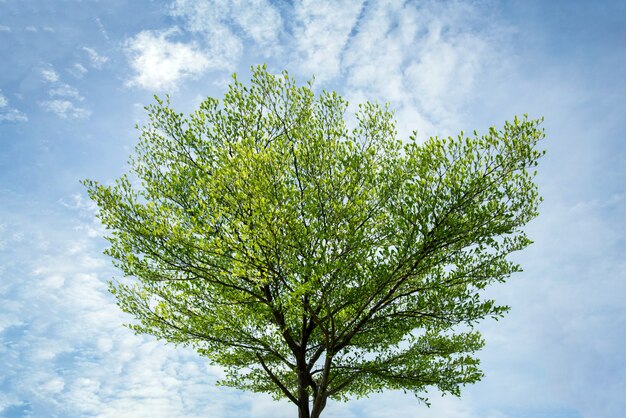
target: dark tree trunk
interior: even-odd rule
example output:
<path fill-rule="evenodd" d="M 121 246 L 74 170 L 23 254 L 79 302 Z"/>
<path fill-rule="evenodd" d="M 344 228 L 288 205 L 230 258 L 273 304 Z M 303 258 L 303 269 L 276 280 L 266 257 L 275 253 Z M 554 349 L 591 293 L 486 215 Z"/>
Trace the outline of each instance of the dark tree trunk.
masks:
<path fill-rule="evenodd" d="M 311 418 L 319 418 L 324 408 L 325 408 L 328 396 L 328 387 L 330 371 L 332 364 L 333 359 L 333 355 L 327 352 L 321 378 L 316 387 L 315 393 L 315 397 L 313 403 L 312 413 Z"/>
<path fill-rule="evenodd" d="M 311 418 L 310 414 L 309 413 L 308 402 L 307 404 L 304 408 L 301 406 L 299 406 L 299 418 Z"/>
<path fill-rule="evenodd" d="M 302 357 L 298 363 L 299 374 L 298 375 L 298 395 L 299 418 L 311 418 L 309 406 L 309 394 L 307 390 L 309 385 L 308 378 L 308 374 L 306 368 L 306 363 Z"/>
<path fill-rule="evenodd" d="M 327 396 L 324 396 L 318 399 L 315 399 L 311 410 L 308 400 L 308 395 L 307 393 L 305 403 L 300 403 L 298 406 L 299 414 L 298 418 L 320 418 L 321 414 L 324 409 L 326 405 Z"/>
<path fill-rule="evenodd" d="M 319 418 L 321 415 L 321 413 L 326 405 L 327 396 L 322 396 L 319 401 L 318 403 L 317 399 L 314 405 L 312 413 L 310 417 L 311 418 Z"/>
<path fill-rule="evenodd" d="M 301 393 L 299 397 L 299 406 L 298 404 L 299 412 L 299 418 L 311 418 L 309 407 L 308 393 L 306 393 L 306 389 L 302 390 L 302 388 L 300 391 Z M 302 392 L 304 392 L 304 395 L 302 395 Z"/>

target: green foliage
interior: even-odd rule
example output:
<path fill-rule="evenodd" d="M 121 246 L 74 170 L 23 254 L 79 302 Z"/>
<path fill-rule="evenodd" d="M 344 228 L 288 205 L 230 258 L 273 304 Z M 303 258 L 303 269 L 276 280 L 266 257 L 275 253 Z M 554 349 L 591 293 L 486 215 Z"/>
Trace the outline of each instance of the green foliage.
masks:
<path fill-rule="evenodd" d="M 428 386 L 458 395 L 461 386 L 481 379 L 476 353 L 484 342 L 471 325 L 486 317 L 501 317 L 507 309 L 481 297 L 480 291 L 494 282 L 502 282 L 520 267 L 507 260 L 507 255 L 531 243 L 520 228 L 537 215 L 538 193 L 532 177 L 541 153 L 535 146 L 544 135 L 537 120 L 516 119 L 499 130 L 491 128 L 486 135 L 466 137 L 398 140 L 391 112 L 373 103 L 360 104 L 354 129 L 348 129 L 343 119 L 348 104 L 333 91 L 314 95 L 310 85 L 298 86 L 286 73 L 276 76 L 258 66 L 248 87 L 234 79 L 222 102 L 209 97 L 189 118 L 175 112 L 163 99 L 148 107 L 149 121 L 142 129 L 135 156 L 129 161 L 133 172 L 108 186 L 85 180 L 90 196 L 100 206 L 99 217 L 109 231 L 110 248 L 106 251 L 125 276 L 136 279 L 110 284 L 121 308 L 139 320 L 132 329 L 178 344 L 189 345 L 229 372 L 223 384 L 288 398 L 299 406 L 301 417 L 319 416 L 328 397 L 338 399 L 389 389 L 400 389 L 421 395 Z"/>

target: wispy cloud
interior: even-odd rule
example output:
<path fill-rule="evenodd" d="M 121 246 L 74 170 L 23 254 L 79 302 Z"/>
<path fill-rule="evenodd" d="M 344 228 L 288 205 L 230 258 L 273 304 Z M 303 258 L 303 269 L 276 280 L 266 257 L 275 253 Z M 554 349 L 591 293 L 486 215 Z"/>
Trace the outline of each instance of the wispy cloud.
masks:
<path fill-rule="evenodd" d="M 82 50 L 87 53 L 89 59 L 92 66 L 97 69 L 101 69 L 109 60 L 108 56 L 101 55 L 92 48 L 86 47 L 82 47 Z"/>
<path fill-rule="evenodd" d="M 186 30 L 201 36 L 203 40 L 203 46 L 215 67 L 233 69 L 243 50 L 243 42 L 250 40 L 260 50 L 269 53 L 275 50 L 283 22 L 279 11 L 268 0 L 256 0 L 249 2 L 237 2 L 218 0 L 205 1 L 199 0 L 177 0 L 172 3 L 171 11 L 172 15 L 181 19 Z"/>
<path fill-rule="evenodd" d="M 278 37 L 283 25 L 282 17 L 276 8 L 270 1 L 264 0 L 254 0 L 250 2 L 236 2 L 224 1 L 221 3 L 230 5 L 230 12 L 226 21 L 233 21 L 246 37 L 265 49 L 272 49 L 277 41 Z"/>
<path fill-rule="evenodd" d="M 505 365 L 511 353 L 522 350 L 533 359 L 534 370 L 526 370 L 510 366 L 493 377 L 500 383 L 511 378 L 523 382 L 511 396 L 510 402 L 520 402 L 524 391 L 529 394 L 537 383 L 544 389 L 536 401 L 551 404 L 556 399 L 579 410 L 583 416 L 616 417 L 626 409 L 626 400 L 619 395 L 625 375 L 626 361 L 618 349 L 626 339 L 626 318 L 623 314 L 623 296 L 626 292 L 626 263 L 623 256 L 623 238 L 626 234 L 626 227 L 621 221 L 626 215 L 626 195 L 615 194 L 604 199 L 593 199 L 574 202 L 554 197 L 543 205 L 541 215 L 531 231 L 537 244 L 523 255 L 526 280 L 522 283 L 511 283 L 503 290 L 512 301 L 520 293 L 528 295 L 530 306 L 517 306 L 518 313 L 511 319 L 518 332 L 509 334 L 503 344 L 507 346 L 497 356 Z M 592 389 L 587 382 L 595 382 Z"/>
<path fill-rule="evenodd" d="M 74 63 L 74 64 L 66 70 L 73 76 L 80 79 L 84 77 L 88 72 L 87 68 L 85 68 L 82 64 L 78 63 Z"/>
<path fill-rule="evenodd" d="M 373 2 L 364 10 L 342 54 L 342 70 L 351 89 L 366 98 L 389 101 L 397 111 L 399 120 L 413 120 L 419 122 L 412 127 L 400 125 L 400 131 L 405 133 L 417 128 L 431 134 L 446 126 L 456 126 L 454 119 L 461 106 L 471 94 L 476 76 L 494 62 L 500 51 L 497 37 L 492 34 L 500 29 L 489 20 L 489 13 L 480 3 L 444 2 L 427 1 L 418 3 L 399 3 Z"/>
<path fill-rule="evenodd" d="M 548 153 L 540 168 L 541 191 L 546 198 L 539 218 L 528 227 L 535 244 L 520 255 L 525 271 L 491 292 L 498 301 L 512 306 L 511 313 L 498 323 L 486 322 L 478 326 L 488 342 L 480 357 L 487 377 L 466 390 L 461 399 L 431 395 L 431 410 L 400 392 L 387 392 L 344 404 L 331 402 L 325 412 L 327 418 L 401 417 L 504 418 L 575 417 L 614 418 L 624 416 L 626 318 L 622 294 L 626 294 L 626 266 L 623 255 L 626 200 L 620 187 L 623 183 L 623 98 L 619 86 L 623 57 L 617 53 L 623 29 L 614 19 L 623 8 L 617 0 L 608 1 L 606 8 L 586 8 L 533 1 L 513 10 L 493 0 L 347 1 L 260 1 L 170 0 L 141 6 L 131 3 L 104 10 L 100 1 L 89 5 L 89 17 L 67 37 L 59 11 L 30 19 L 25 1 L 9 8 L 24 15 L 0 19 L 0 42 L 7 41 L 5 62 L 13 62 L 3 74 L 7 80 L 24 80 L 0 93 L 0 116 L 5 138 L 15 143 L 2 158 L 7 163 L 0 195 L 0 416 L 126 417 L 195 416 L 273 418 L 293 416 L 294 406 L 257 394 L 251 395 L 213 386 L 220 372 L 191 351 L 134 335 L 119 324 L 132 320 L 118 309 L 102 282 L 117 274 L 100 253 L 101 225 L 91 222 L 94 207 L 83 197 L 71 196 L 55 206 L 38 188 L 29 187 L 30 170 L 44 169 L 50 176 L 50 188 L 80 174 L 88 161 L 75 164 L 90 144 L 74 139 L 56 141 L 67 121 L 87 117 L 89 98 L 108 86 L 104 99 L 120 105 L 141 102 L 144 93 L 115 89 L 119 72 L 114 55 L 121 39 L 132 35 L 123 46 L 129 62 L 124 83 L 149 90 L 176 89 L 186 81 L 203 78 L 209 94 L 225 89 L 225 71 L 246 71 L 240 67 L 255 59 L 265 60 L 272 69 L 293 71 L 300 82 L 316 74 L 315 88 L 337 89 L 353 103 L 365 100 L 391 101 L 402 137 L 415 128 L 421 135 L 456 133 L 457 128 L 484 128 L 516 113 L 546 114 Z M 36 118 L 37 109 L 51 113 L 49 132 L 45 140 L 34 138 L 35 131 L 8 124 Z M 129 25 L 110 13 L 131 13 L 148 6 L 151 27 Z M 77 123 L 74 138 L 105 139 L 97 130 Z M 16 205 L 16 196 L 1 195 L 8 187 L 21 191 L 30 204 Z M 97 115 L 113 130 L 120 113 Z M 105 162 L 105 176 L 114 176 L 120 161 Z M 99 73 L 97 90 L 88 76 L 100 67 L 113 70 Z M 180 30 L 154 30 L 159 22 L 179 26 Z M 177 100 L 186 103 L 201 92 L 181 93 Z M 129 145 L 110 142 L 111 152 Z M 23 54 L 45 49 L 45 53 L 30 57 Z M 56 67 L 40 64 L 48 56 Z M 57 197 L 64 192 L 46 190 Z"/>
<path fill-rule="evenodd" d="M 145 31 L 141 32 L 126 42 L 126 50 L 130 58 L 130 64 L 136 73 L 126 84 L 130 86 L 136 86 L 152 90 L 176 90 L 182 80 L 189 78 L 196 78 L 211 66 L 211 62 L 208 56 L 193 43 L 188 44 L 180 42 L 175 42 L 168 39 L 177 33 L 176 28 L 165 31 Z"/>
<path fill-rule="evenodd" d="M 335 3 L 321 3 L 310 1 L 299 1 L 294 4 L 294 11 L 295 21 L 293 29 L 297 62 L 301 71 L 314 74 L 321 82 L 338 76 L 342 69 L 342 56 L 350 36 L 358 23 L 358 19 L 363 7 L 363 1 L 352 1 L 348 0 Z"/>
<path fill-rule="evenodd" d="M 128 320 L 116 307 L 113 298 L 108 294 L 104 281 L 113 273 L 99 254 L 98 240 L 84 236 L 84 227 L 98 228 L 86 220 L 75 221 L 74 225 L 58 224 L 56 216 L 40 222 L 26 215 L 1 213 L 2 219 L 12 220 L 3 230 L 2 237 L 8 241 L 2 256 L 3 266 L 0 296 L 3 308 L 0 314 L 0 370 L 0 415 L 21 408 L 33 416 L 161 417 L 180 416 L 192 417 L 223 416 L 228 405 L 235 406 L 246 402 L 237 392 L 215 388 L 215 380 L 221 373 L 189 350 L 167 346 L 145 337 L 139 337 L 120 325 Z M 80 212 L 80 219 L 93 219 L 93 206 L 74 196 L 67 210 Z"/>
<path fill-rule="evenodd" d="M 400 132 L 404 135 L 415 129 L 427 134 L 441 133 L 443 127 L 455 126 L 459 110 L 471 96 L 477 75 L 497 63 L 507 34 L 491 18 L 486 3 L 428 1 L 416 3 L 347 1 L 333 4 L 303 0 L 279 9 L 263 1 L 256 1 L 243 7 L 241 2 L 174 0 L 170 14 L 180 19 L 185 30 L 200 37 L 203 41 L 193 45 L 197 52 L 211 59 L 211 68 L 233 68 L 240 58 L 246 42 L 250 42 L 255 51 L 265 51 L 275 58 L 284 57 L 306 76 L 315 75 L 322 84 L 342 79 L 346 81 L 353 100 L 388 100 L 397 112 Z M 162 87 L 161 79 L 135 59 L 133 65 L 140 73 L 132 82 L 137 85 Z M 151 40 L 163 43 L 166 39 L 152 35 Z M 170 71 L 178 81 L 178 71 Z M 167 82 L 171 87 L 176 82 Z"/>
<path fill-rule="evenodd" d="M 55 69 L 50 66 L 51 67 L 41 69 L 40 74 L 43 80 L 50 83 L 54 83 L 58 81 L 59 81 L 59 76 Z"/>
<path fill-rule="evenodd" d="M 0 122 L 6 121 L 7 122 L 24 122 L 28 120 L 26 114 L 10 106 L 7 98 L 0 92 Z"/>
<path fill-rule="evenodd" d="M 63 83 L 49 90 L 50 96 L 55 97 L 59 97 L 72 98 L 81 101 L 84 99 L 79 93 L 77 89 L 67 84 Z"/>
<path fill-rule="evenodd" d="M 95 20 L 102 35 L 105 40 L 109 42 L 110 38 L 107 31 L 104 26 L 100 18 L 98 17 L 97 16 Z"/>
<path fill-rule="evenodd" d="M 50 100 L 39 101 L 39 106 L 46 111 L 53 113 L 63 119 L 78 119 L 90 117 L 91 111 L 80 106 L 76 103 L 85 100 L 76 88 L 66 83 L 62 82 L 58 73 L 51 64 L 39 71 L 42 78 L 49 86 L 48 91 L 48 95 L 54 99 Z"/>
<path fill-rule="evenodd" d="M 68 100 L 57 99 L 55 100 L 43 101 L 39 103 L 42 108 L 46 111 L 51 112 L 64 119 L 74 119 L 85 118 L 90 117 L 91 111 L 77 106 L 72 102 Z"/>

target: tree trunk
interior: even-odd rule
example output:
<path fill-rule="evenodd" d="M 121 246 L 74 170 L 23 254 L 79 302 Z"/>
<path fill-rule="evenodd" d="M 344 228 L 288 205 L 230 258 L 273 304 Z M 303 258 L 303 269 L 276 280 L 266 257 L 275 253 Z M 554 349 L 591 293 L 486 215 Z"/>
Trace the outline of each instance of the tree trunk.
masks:
<path fill-rule="evenodd" d="M 299 405 L 299 418 L 311 418 L 309 411 L 308 402 L 307 404 L 304 408 L 302 405 Z"/>
<path fill-rule="evenodd" d="M 298 384 L 299 418 L 311 418 L 309 406 L 309 395 L 307 390 L 308 382 L 306 370 L 303 369 L 307 366 L 304 364 L 301 369 L 298 376 Z"/>
<path fill-rule="evenodd" d="M 308 394 L 307 396 L 307 400 L 305 404 L 299 404 L 298 407 L 299 414 L 299 418 L 320 418 L 322 412 L 326 405 L 327 396 L 325 396 L 318 401 L 314 402 L 313 408 L 314 409 L 310 410 L 310 406 L 308 402 Z"/>
<path fill-rule="evenodd" d="M 319 402 L 315 401 L 313 409 L 310 418 L 319 418 L 326 404 L 327 397 L 324 395 L 320 395 L 324 397 L 322 397 Z"/>
<path fill-rule="evenodd" d="M 330 371 L 332 364 L 333 354 L 327 353 L 321 379 L 318 385 L 313 403 L 311 418 L 319 418 L 324 408 L 325 408 L 328 396 L 328 387 Z"/>

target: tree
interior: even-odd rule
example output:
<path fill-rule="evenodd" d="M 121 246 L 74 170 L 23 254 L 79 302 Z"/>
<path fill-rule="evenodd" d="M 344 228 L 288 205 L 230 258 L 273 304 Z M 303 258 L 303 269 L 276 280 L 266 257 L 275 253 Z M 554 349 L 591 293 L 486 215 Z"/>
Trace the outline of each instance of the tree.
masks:
<path fill-rule="evenodd" d="M 310 83 L 301 87 L 285 73 L 276 76 L 257 66 L 248 87 L 235 79 L 221 102 L 209 97 L 187 118 L 171 109 L 167 99 L 148 106 L 149 122 L 142 128 L 135 156 L 130 159 L 131 172 L 108 186 L 86 180 L 89 194 L 99 207 L 99 217 L 110 232 L 108 253 L 127 278 L 109 285 L 121 308 L 138 319 L 130 328 L 176 344 L 190 346 L 228 372 L 222 384 L 288 399 L 298 406 L 300 418 L 319 418 L 328 398 L 341 400 L 387 389 L 401 389 L 422 396 L 428 386 L 459 396 L 461 386 L 478 381 L 482 375 L 476 355 L 484 340 L 472 326 L 485 317 L 499 318 L 509 309 L 481 296 L 481 290 L 521 269 L 506 257 L 531 243 L 520 228 L 537 215 L 539 199 L 533 171 L 542 152 L 535 148 L 543 134 L 538 121 L 523 117 L 481 136 L 429 139 L 421 144 L 414 135 L 405 142 L 398 140 L 391 112 L 371 102 L 360 105 L 351 130 L 343 119 L 348 105 L 336 92 L 314 94 Z"/>

